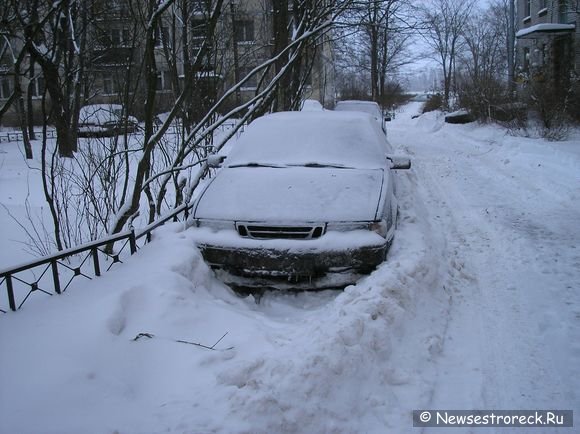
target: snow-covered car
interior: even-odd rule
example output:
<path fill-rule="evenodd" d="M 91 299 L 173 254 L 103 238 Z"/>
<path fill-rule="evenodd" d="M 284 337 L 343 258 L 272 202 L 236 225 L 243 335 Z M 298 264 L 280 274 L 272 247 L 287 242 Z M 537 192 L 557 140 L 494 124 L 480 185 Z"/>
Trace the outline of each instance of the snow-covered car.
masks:
<path fill-rule="evenodd" d="M 134 132 L 138 129 L 138 120 L 132 116 L 128 116 L 122 105 L 114 104 L 95 104 L 82 107 L 79 112 L 78 137 L 105 137 Z"/>
<path fill-rule="evenodd" d="M 387 118 L 383 116 L 382 111 L 378 103 L 372 101 L 352 100 L 338 101 L 334 109 L 337 111 L 350 111 L 361 112 L 366 113 L 372 116 L 379 124 L 384 131 L 386 131 L 386 124 Z"/>
<path fill-rule="evenodd" d="M 392 157 L 384 134 L 372 117 L 362 113 L 312 112 L 282 112 L 258 118 L 244 132 L 216 174 L 201 192 L 194 202 L 190 224 L 193 237 L 205 260 L 227 284 L 244 287 L 309 288 L 341 287 L 354 282 L 384 261 L 394 236 L 398 208 L 392 170 L 410 168 L 410 159 Z"/>
<path fill-rule="evenodd" d="M 300 110 L 303 111 L 320 111 L 324 110 L 324 108 L 321 103 L 317 100 L 311 99 L 307 99 L 303 101 L 302 101 Z"/>

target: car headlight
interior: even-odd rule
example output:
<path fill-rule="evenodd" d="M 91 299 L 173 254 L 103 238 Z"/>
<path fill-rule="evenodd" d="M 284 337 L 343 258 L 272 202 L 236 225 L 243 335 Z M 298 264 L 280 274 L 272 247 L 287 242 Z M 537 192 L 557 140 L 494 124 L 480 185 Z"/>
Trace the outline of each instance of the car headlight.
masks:
<path fill-rule="evenodd" d="M 326 227 L 327 231 L 348 232 L 358 230 L 369 230 L 369 222 L 329 222 Z"/>
<path fill-rule="evenodd" d="M 381 220 L 369 223 L 369 229 L 375 232 L 384 238 L 388 237 L 387 236 L 388 230 L 388 225 L 386 219 L 381 219 Z"/>
<path fill-rule="evenodd" d="M 388 237 L 387 236 L 388 230 L 388 225 L 386 219 L 382 219 L 378 221 L 367 222 L 335 222 L 327 224 L 327 231 L 347 232 L 359 230 L 370 230 L 378 234 L 384 238 Z"/>
<path fill-rule="evenodd" d="M 214 231 L 233 229 L 235 229 L 235 225 L 233 221 L 216 220 L 204 219 L 194 219 L 194 223 L 196 227 L 203 228 L 208 228 Z"/>

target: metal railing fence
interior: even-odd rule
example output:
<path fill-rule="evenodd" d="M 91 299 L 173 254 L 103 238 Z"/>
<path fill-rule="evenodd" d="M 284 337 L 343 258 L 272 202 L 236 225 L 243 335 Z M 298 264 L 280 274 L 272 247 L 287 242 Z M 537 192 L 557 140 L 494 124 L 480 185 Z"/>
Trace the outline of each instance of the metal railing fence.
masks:
<path fill-rule="evenodd" d="M 94 241 L 7 269 L 0 270 L 0 313 L 6 313 L 10 310 L 15 311 L 21 308 L 24 303 L 38 295 L 50 296 L 64 293 L 75 279 L 80 278 L 91 280 L 109 270 L 116 264 L 123 263 L 123 259 L 134 254 L 152 239 L 152 232 L 170 220 L 186 222 L 190 208 L 186 205 L 182 205 L 164 217 L 137 231 L 133 229 Z"/>

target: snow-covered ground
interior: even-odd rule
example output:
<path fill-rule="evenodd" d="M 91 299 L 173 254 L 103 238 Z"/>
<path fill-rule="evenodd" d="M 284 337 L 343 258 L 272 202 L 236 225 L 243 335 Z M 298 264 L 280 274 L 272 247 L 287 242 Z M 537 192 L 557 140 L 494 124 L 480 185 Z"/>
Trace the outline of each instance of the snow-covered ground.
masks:
<path fill-rule="evenodd" d="M 445 125 L 441 115 L 433 112 L 411 120 L 421 106 L 413 102 L 389 124 L 389 139 L 396 148 L 411 155 L 414 169 L 399 173 L 400 225 L 387 262 L 368 277 L 342 291 L 297 294 L 267 293 L 257 305 L 252 297 L 240 298 L 215 279 L 193 246 L 191 234 L 177 223 L 158 230 L 152 243 L 115 270 L 89 283 L 79 283 L 64 295 L 25 305 L 21 311 L 0 316 L 0 432 L 5 433 L 223 433 L 355 433 L 442 432 L 412 427 L 412 409 L 571 409 L 580 414 L 580 136 L 561 143 L 507 136 L 495 126 Z M 5 240 L 15 236 L 4 229 L 7 218 L 0 212 L 2 256 L 8 259 Z M 3 172 L 13 164 L 6 158 L 0 164 L 0 201 L 6 203 Z M 213 351 L 176 340 L 211 346 L 226 334 Z M 140 332 L 155 335 L 133 341 Z M 553 429 L 556 433 L 575 432 L 571 429 Z M 453 432 L 473 432 L 457 428 Z M 533 432 L 553 432 L 539 428 Z"/>

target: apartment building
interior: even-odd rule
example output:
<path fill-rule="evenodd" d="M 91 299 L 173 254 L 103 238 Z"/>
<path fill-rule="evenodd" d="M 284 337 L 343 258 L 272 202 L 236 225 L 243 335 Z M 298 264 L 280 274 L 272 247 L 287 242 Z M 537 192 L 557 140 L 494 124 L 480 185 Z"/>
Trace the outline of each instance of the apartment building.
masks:
<path fill-rule="evenodd" d="M 177 2 L 165 12 L 155 33 L 155 60 L 157 72 L 156 91 L 156 112 L 166 111 L 172 106 L 185 82 L 193 82 L 193 93 L 190 104 L 195 105 L 200 114 L 228 89 L 245 77 L 258 65 L 273 55 L 273 11 L 272 0 L 227 0 L 215 33 L 208 35 L 208 0 L 191 0 Z M 132 2 L 128 0 L 94 0 L 91 4 L 84 42 L 75 41 L 82 49 L 83 64 L 82 99 L 87 104 L 128 102 L 129 112 L 139 117 L 143 115 L 143 104 L 146 92 L 143 65 L 145 53 L 145 25 L 135 23 L 136 17 L 143 16 L 143 12 L 135 9 L 144 6 L 145 2 Z M 333 55 L 328 37 L 322 36 L 315 49 L 305 54 L 306 62 L 304 70 L 307 98 L 315 98 L 330 107 L 334 104 L 334 78 Z M 44 78 L 38 65 L 29 71 L 30 59 L 22 63 L 21 86 L 29 110 L 39 114 L 41 96 L 44 90 Z M 7 49 L 0 52 L 0 108 L 13 93 L 15 83 L 14 58 Z M 249 78 L 223 109 L 247 101 L 254 96 L 259 86 L 260 74 Z M 19 105 L 14 104 L 1 118 L 2 125 L 18 125 Z M 211 46 L 199 63 L 193 62 L 200 46 L 205 41 Z M 23 40 L 15 38 L 10 49 L 17 51 Z M 267 80 L 273 76 L 272 70 L 263 78 Z M 188 17 L 186 21 L 180 19 L 184 14 Z"/>
<path fill-rule="evenodd" d="M 578 0 L 517 0 L 517 17 L 516 21 L 518 30 L 516 36 L 518 74 L 520 81 L 531 80 L 552 80 L 557 84 L 565 84 L 569 78 L 571 73 L 580 74 L 580 14 Z"/>

